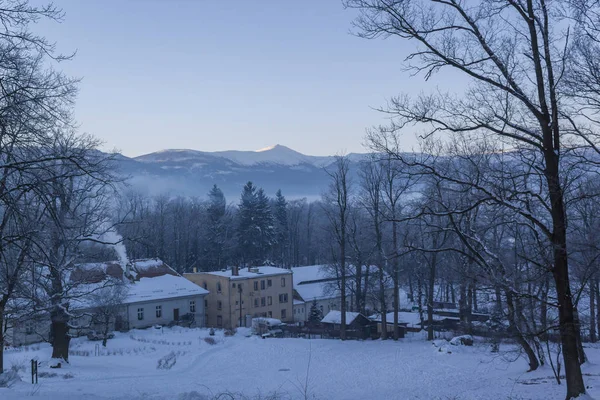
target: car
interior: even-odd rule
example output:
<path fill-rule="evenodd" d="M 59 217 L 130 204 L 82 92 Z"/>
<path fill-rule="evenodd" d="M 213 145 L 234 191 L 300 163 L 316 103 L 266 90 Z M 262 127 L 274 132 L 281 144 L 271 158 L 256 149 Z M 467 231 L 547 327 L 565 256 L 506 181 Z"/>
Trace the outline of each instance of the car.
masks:
<path fill-rule="evenodd" d="M 89 331 L 87 335 L 88 340 L 93 341 L 99 341 L 104 340 L 104 334 L 100 332 L 96 331 Z M 111 339 L 115 336 L 113 332 L 109 332 L 107 335 L 107 339 Z"/>

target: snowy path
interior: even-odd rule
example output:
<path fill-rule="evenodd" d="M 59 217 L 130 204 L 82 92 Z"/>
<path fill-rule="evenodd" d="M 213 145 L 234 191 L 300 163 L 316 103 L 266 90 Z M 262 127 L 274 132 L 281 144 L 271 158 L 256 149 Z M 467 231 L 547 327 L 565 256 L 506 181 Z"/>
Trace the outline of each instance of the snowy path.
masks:
<path fill-rule="evenodd" d="M 206 330 L 179 330 L 162 333 L 140 330 L 134 334 L 151 342 L 144 343 L 130 339 L 128 335 L 119 335 L 109 343 L 109 349 L 125 351 L 137 348 L 140 354 L 93 357 L 73 356 L 69 366 L 57 371 L 42 367 L 40 371 L 57 372 L 60 376 L 41 378 L 39 388 L 23 381 L 10 389 L 0 389 L 0 400 L 22 399 L 32 394 L 35 399 L 178 399 L 181 394 L 195 391 L 208 394 L 226 391 L 242 392 L 249 396 L 275 392 L 284 393 L 292 399 L 304 398 L 303 389 L 310 357 L 308 397 L 322 400 L 379 399 L 540 399 L 563 399 L 564 387 L 556 386 L 550 368 L 526 374 L 526 363 L 521 359 L 512 363 L 506 361 L 514 354 L 492 355 L 486 345 L 452 348 L 452 354 L 440 352 L 429 342 L 418 340 L 406 340 L 398 342 L 288 339 L 260 339 L 256 337 L 224 337 L 219 332 L 216 345 L 210 345 L 201 340 L 209 334 Z M 600 387 L 599 373 L 600 349 L 587 349 L 591 363 L 586 368 L 586 380 L 592 395 L 597 392 L 594 386 Z M 51 350 L 46 345 L 36 352 L 8 353 L 6 365 L 26 363 L 34 355 L 46 360 Z M 184 352 L 170 371 L 156 369 L 158 360 L 172 351 Z M 74 344 L 80 350 L 94 350 L 95 344 L 79 338 Z M 66 372 L 75 376 L 71 379 L 61 378 Z M 158 344 L 159 340 L 168 340 L 171 344 Z M 172 344 L 188 341 L 189 345 Z"/>

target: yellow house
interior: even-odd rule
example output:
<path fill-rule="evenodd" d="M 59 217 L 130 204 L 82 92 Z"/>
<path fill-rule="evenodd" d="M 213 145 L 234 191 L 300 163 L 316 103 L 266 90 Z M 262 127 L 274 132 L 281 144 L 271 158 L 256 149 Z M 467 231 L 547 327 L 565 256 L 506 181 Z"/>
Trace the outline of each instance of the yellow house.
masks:
<path fill-rule="evenodd" d="M 293 276 L 291 270 L 267 266 L 245 268 L 234 267 L 226 270 L 197 273 L 187 273 L 183 276 L 210 292 L 205 298 L 206 326 L 218 328 L 234 328 L 242 326 L 250 327 L 250 319 L 254 317 L 265 317 L 279 319 L 284 322 L 293 322 Z"/>

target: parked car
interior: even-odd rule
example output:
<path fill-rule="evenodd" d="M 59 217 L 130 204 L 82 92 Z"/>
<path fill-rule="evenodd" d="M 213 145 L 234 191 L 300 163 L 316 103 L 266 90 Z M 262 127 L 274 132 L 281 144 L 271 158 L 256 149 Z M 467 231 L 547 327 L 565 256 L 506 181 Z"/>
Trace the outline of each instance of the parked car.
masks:
<path fill-rule="evenodd" d="M 104 339 L 104 334 L 97 331 L 89 331 L 87 335 L 88 340 L 93 341 L 100 341 Z M 113 332 L 109 332 L 106 337 L 109 339 L 115 338 L 113 337 L 115 336 Z"/>

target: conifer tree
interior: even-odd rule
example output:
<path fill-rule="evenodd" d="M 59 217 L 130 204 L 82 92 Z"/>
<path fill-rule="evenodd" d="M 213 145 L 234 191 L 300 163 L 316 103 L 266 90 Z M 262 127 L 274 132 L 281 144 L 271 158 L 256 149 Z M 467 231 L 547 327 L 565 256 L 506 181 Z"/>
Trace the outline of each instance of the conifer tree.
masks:
<path fill-rule="evenodd" d="M 274 257 L 277 264 L 283 266 L 290 266 L 289 253 L 289 235 L 288 212 L 288 204 L 286 199 L 282 194 L 281 190 L 277 190 L 274 206 L 274 215 L 276 227 L 276 241 Z"/>
<path fill-rule="evenodd" d="M 227 261 L 225 257 L 226 227 L 226 199 L 221 189 L 214 185 L 208 194 L 209 202 L 207 209 L 207 218 L 208 222 L 206 231 L 205 258 L 205 270 L 217 270 L 225 267 Z"/>

